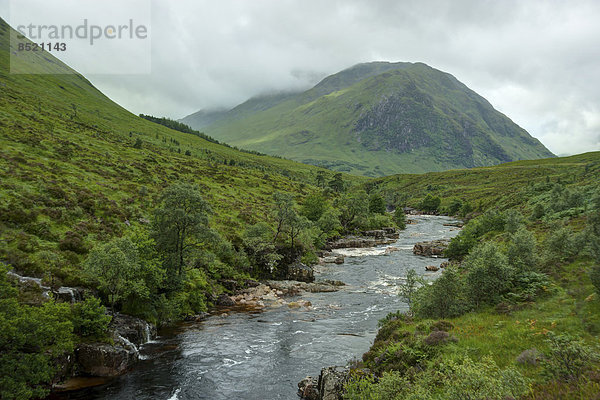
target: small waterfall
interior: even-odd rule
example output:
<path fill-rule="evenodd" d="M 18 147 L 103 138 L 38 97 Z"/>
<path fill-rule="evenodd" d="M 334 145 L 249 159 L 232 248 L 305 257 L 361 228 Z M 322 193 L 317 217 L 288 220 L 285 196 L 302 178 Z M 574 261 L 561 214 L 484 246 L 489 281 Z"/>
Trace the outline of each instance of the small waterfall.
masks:
<path fill-rule="evenodd" d="M 136 345 L 134 344 L 126 338 L 121 335 L 117 333 L 117 336 L 120 341 L 122 341 L 123 344 L 131 350 L 134 351 L 135 354 L 139 356 L 139 351 Z"/>
<path fill-rule="evenodd" d="M 151 341 L 151 337 L 149 324 L 146 322 L 144 326 L 144 343 L 147 343 Z"/>

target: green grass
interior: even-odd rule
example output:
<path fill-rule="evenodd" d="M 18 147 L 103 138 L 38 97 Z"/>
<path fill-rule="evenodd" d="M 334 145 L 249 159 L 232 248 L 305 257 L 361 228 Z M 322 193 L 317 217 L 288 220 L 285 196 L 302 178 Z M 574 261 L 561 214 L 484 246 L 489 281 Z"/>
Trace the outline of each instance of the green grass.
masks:
<path fill-rule="evenodd" d="M 82 260 L 82 255 L 60 252 L 58 245 L 68 231 L 80 232 L 88 249 L 98 242 L 120 234 L 127 225 L 148 218 L 160 191 L 171 183 L 182 180 L 197 183 L 213 209 L 211 225 L 236 244 L 245 225 L 266 219 L 270 211 L 272 194 L 276 191 L 292 192 L 300 199 L 317 189 L 313 186 L 319 168 L 279 158 L 249 154 L 204 140 L 196 136 L 172 130 L 138 117 L 111 101 L 83 77 L 47 53 L 17 53 L 10 46 L 8 25 L 0 20 L 0 211 L 0 258 L 29 273 L 40 274 L 46 269 L 43 261 L 49 251 L 69 260 L 64 263 L 65 279 L 71 279 Z M 32 69 L 44 74 L 10 74 L 8 70 L 10 51 L 15 58 L 12 67 Z M 345 176 L 346 180 L 357 183 L 365 178 Z M 325 170 L 326 179 L 330 180 L 334 172 Z M 142 144 L 140 149 L 134 146 L 139 138 Z"/>

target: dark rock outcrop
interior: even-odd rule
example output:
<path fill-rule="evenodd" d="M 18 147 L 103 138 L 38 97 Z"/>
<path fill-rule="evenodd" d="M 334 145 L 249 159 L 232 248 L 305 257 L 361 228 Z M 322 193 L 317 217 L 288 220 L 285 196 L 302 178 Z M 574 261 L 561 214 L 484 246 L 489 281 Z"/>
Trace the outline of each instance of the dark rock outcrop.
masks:
<path fill-rule="evenodd" d="M 343 396 L 344 384 L 348 381 L 350 373 L 348 369 L 340 366 L 331 366 L 322 369 L 318 379 L 309 376 L 301 381 L 298 385 L 299 389 L 298 393 L 301 399 L 310 400 L 342 400 Z"/>
<path fill-rule="evenodd" d="M 310 400 L 319 400 L 320 398 L 318 386 L 318 379 L 309 376 L 304 379 L 298 383 L 298 395 L 301 399 Z"/>
<path fill-rule="evenodd" d="M 92 343 L 90 344 L 81 344 L 76 351 L 77 359 L 81 372 L 88 375 L 106 377 L 112 377 L 121 375 L 131 368 L 139 360 L 138 352 L 130 347 L 124 347 L 120 345 L 112 345 L 104 343 Z"/>
<path fill-rule="evenodd" d="M 287 274 L 286 279 L 309 283 L 315 281 L 313 268 L 302 263 L 298 263 L 293 265 L 288 266 L 288 270 Z"/>
<path fill-rule="evenodd" d="M 399 235 L 395 228 L 384 228 L 380 230 L 374 230 L 362 232 L 362 236 L 349 236 L 332 241 L 327 243 L 326 247 L 328 250 L 344 248 L 364 248 L 393 243 L 398 239 Z"/>
<path fill-rule="evenodd" d="M 235 301 L 229 296 L 227 294 L 221 293 L 217 298 L 214 305 L 228 307 L 233 306 L 235 305 Z"/>
<path fill-rule="evenodd" d="M 444 250 L 448 247 L 449 241 L 447 240 L 433 240 L 435 241 L 422 242 L 416 243 L 413 248 L 413 254 L 422 256 L 431 257 L 439 257 L 443 255 Z"/>
<path fill-rule="evenodd" d="M 115 334 L 116 335 L 124 338 L 136 346 L 140 346 L 143 344 L 148 342 L 156 337 L 157 331 L 155 326 L 139 318 L 122 314 L 118 314 L 113 317 L 111 326 Z"/>

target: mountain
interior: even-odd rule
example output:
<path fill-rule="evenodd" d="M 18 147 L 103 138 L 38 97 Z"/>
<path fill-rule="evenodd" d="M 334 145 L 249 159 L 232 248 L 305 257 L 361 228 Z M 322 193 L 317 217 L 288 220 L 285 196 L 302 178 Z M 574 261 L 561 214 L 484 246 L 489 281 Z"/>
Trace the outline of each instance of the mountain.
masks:
<path fill-rule="evenodd" d="M 226 112 L 210 113 L 200 111 L 182 119 L 181 121 L 218 139 L 234 145 L 333 169 L 368 176 L 379 176 L 397 173 L 415 173 L 492 165 L 515 160 L 544 158 L 554 156 L 542 144 L 504 115 L 493 108 L 490 103 L 449 74 L 420 63 L 373 62 L 360 64 L 327 77 L 311 89 L 303 92 L 263 96 L 251 99 Z"/>

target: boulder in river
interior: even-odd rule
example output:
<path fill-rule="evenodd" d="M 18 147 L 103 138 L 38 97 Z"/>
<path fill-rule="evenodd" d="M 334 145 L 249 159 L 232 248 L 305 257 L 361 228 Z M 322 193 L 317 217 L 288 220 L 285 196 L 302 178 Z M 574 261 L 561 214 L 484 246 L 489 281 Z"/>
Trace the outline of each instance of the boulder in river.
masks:
<path fill-rule="evenodd" d="M 314 276 L 314 272 L 313 268 L 301 263 L 297 263 L 292 265 L 288 266 L 287 279 L 292 280 L 309 283 L 315 280 Z"/>
<path fill-rule="evenodd" d="M 349 371 L 347 368 L 336 366 L 322 368 L 318 381 L 319 395 L 320 400 L 342 400 L 343 396 L 344 384 L 349 380 Z"/>
<path fill-rule="evenodd" d="M 425 267 L 426 271 L 435 272 L 439 270 L 440 268 L 434 265 L 429 265 Z"/>
<path fill-rule="evenodd" d="M 76 349 L 77 359 L 81 372 L 92 376 L 109 377 L 115 377 L 121 375 L 131 368 L 140 359 L 137 351 L 130 347 L 125 347 L 118 345 L 112 345 L 104 343 L 86 343 L 81 345 Z"/>
<path fill-rule="evenodd" d="M 444 251 L 448 246 L 450 240 L 435 240 L 433 241 L 423 242 L 419 242 L 414 245 L 413 250 L 413 254 L 422 256 L 431 257 L 438 257 L 442 256 Z"/>
<path fill-rule="evenodd" d="M 318 385 L 318 379 L 313 377 L 308 376 L 298 383 L 298 395 L 301 399 L 308 400 L 320 400 Z"/>

